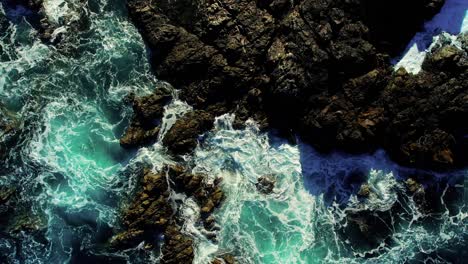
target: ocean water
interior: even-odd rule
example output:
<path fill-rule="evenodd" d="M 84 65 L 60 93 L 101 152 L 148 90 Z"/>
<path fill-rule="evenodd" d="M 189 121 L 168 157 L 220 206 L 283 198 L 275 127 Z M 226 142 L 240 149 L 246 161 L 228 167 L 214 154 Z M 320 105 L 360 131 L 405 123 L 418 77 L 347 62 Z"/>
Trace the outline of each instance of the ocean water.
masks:
<path fill-rule="evenodd" d="M 131 191 L 132 175 L 125 172 L 135 154 L 121 148 L 118 140 L 126 126 L 131 115 L 131 108 L 123 101 L 130 92 L 143 95 L 155 89 L 157 81 L 150 72 L 145 46 L 138 32 L 127 19 L 124 1 L 45 1 L 45 8 L 47 16 L 57 29 L 55 33 L 61 34 L 62 41 L 59 46 L 45 45 L 39 39 L 35 30 L 22 16 L 21 9 L 9 10 L 2 6 L 0 16 L 9 18 L 4 25 L 5 31 L 0 32 L 1 57 L 0 68 L 0 103 L 12 113 L 19 122 L 18 128 L 20 134 L 15 147 L 8 149 L 9 154 L 5 160 L 0 161 L 0 165 L 6 172 L 0 176 L 0 186 L 15 188 L 17 195 L 12 214 L 17 219 L 24 219 L 24 225 L 33 226 L 33 231 L 15 235 L 19 240 L 0 236 L 0 259 L 9 263 L 64 263 L 78 259 L 79 255 L 105 242 L 109 231 L 117 222 L 120 199 Z M 82 27 L 79 31 L 74 28 L 78 17 Z M 5 227 L 8 233 L 16 225 L 12 223 Z"/>
<path fill-rule="evenodd" d="M 144 164 L 157 172 L 166 164 L 174 162 L 159 142 L 135 151 L 122 150 L 118 141 L 129 121 L 132 108 L 124 101 L 129 92 L 141 95 L 154 91 L 158 82 L 151 72 L 145 47 L 140 35 L 128 20 L 124 0 L 45 0 L 45 13 L 55 28 L 54 37 L 61 40 L 59 45 L 45 45 L 40 41 L 34 28 L 23 17 L 25 9 L 7 9 L 0 3 L 0 103 L 17 122 L 18 137 L 14 145 L 7 149 L 6 158 L 0 161 L 0 187 L 15 189 L 9 221 L 0 220 L 0 263 L 158 263 L 158 254 L 144 252 L 140 246 L 129 250 L 113 252 L 105 248 L 112 229 L 119 225 L 119 208 L 129 199 L 136 182 L 135 171 Z M 301 142 L 295 146 L 273 135 L 259 132 L 254 122 L 249 121 L 245 129 L 237 130 L 232 127 L 233 115 L 217 117 L 214 130 L 206 135 L 193 156 L 184 157 L 196 172 L 207 173 L 209 182 L 221 177 L 226 200 L 214 214 L 218 226 L 217 230 L 205 230 L 200 223 L 199 208 L 193 199 L 173 192 L 170 199 L 176 200 L 185 222 L 182 230 L 194 239 L 195 263 L 209 263 L 214 256 L 230 253 L 241 263 L 421 263 L 456 263 L 467 255 L 467 211 L 462 188 L 456 188 L 465 173 L 460 171 L 452 175 L 435 175 L 424 184 L 438 187 L 439 209 L 430 213 L 425 212 L 406 191 L 404 180 L 408 172 L 391 163 L 381 151 L 373 155 L 353 157 L 338 153 L 323 156 Z M 354 229 L 351 215 L 360 215 L 382 225 L 382 238 L 369 243 Z M 175 99 L 166 109 L 162 124 L 161 138 L 179 116 L 190 110 L 191 106 Z M 257 179 L 266 175 L 276 181 L 273 194 L 263 194 L 256 189 Z M 368 199 L 359 199 L 356 194 L 362 182 L 368 182 L 372 192 Z M 218 239 L 207 239 L 214 233 Z"/>
<path fill-rule="evenodd" d="M 464 0 L 446 0 L 439 14 L 435 15 L 431 20 L 426 22 L 423 28 L 423 31 L 416 33 L 401 56 L 393 60 L 395 71 L 402 67 L 411 73 L 416 74 L 421 71 L 421 67 L 428 52 L 430 52 L 439 41 L 449 41 L 461 48 L 461 44 L 457 40 L 457 36 L 462 33 L 468 33 L 468 1 Z"/>
<path fill-rule="evenodd" d="M 446 193 L 450 185 L 463 178 L 464 173 L 449 175 L 437 175 L 433 183 L 442 185 L 439 194 L 440 210 L 429 213 L 424 212 L 412 195 L 407 192 L 403 178 L 408 173 L 391 163 L 381 151 L 372 156 L 349 156 L 342 154 L 321 155 L 302 143 L 294 146 L 272 135 L 260 133 L 253 122 L 249 122 L 244 130 L 236 130 L 232 128 L 233 115 L 225 115 L 216 120 L 215 129 L 197 150 L 192 160 L 196 164 L 194 171 L 210 175 L 212 180 L 218 177 L 223 179 L 222 185 L 227 197 L 223 205 L 215 214 L 219 227 L 218 240 L 214 242 L 201 235 L 208 232 L 200 227 L 195 231 L 191 226 L 185 230 L 196 238 L 196 263 L 208 263 L 209 258 L 217 254 L 230 253 L 237 257 L 240 263 L 451 263 L 460 263 L 466 255 L 468 214 L 461 190 L 457 199 L 448 199 Z M 384 231 L 385 235 L 373 245 L 368 244 L 362 234 L 351 231 L 352 220 L 346 216 L 362 213 L 369 219 L 373 216 L 380 219 L 389 218 L 376 225 L 377 230 Z M 364 173 L 363 181 L 369 184 L 372 193 L 368 199 L 359 199 L 354 185 L 356 170 Z M 256 190 L 257 178 L 267 175 L 276 181 L 273 193 L 266 195 Z M 449 209 L 448 200 L 456 209 Z M 372 223 L 368 232 L 372 232 Z"/>

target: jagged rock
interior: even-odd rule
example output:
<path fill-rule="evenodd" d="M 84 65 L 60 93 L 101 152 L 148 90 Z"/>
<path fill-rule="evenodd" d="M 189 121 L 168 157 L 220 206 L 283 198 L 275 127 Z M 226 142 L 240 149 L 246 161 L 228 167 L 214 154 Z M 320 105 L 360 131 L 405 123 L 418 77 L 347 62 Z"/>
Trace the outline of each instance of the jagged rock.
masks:
<path fill-rule="evenodd" d="M 420 191 L 424 189 L 423 188 L 421 184 L 417 183 L 414 179 L 410 178 L 405 181 L 406 186 L 411 193 L 415 193 Z"/>
<path fill-rule="evenodd" d="M 188 263 L 192 263 L 194 256 L 194 252 L 192 244 L 193 242 L 190 238 L 185 235 L 181 233 L 180 228 L 174 225 L 170 225 L 164 233 L 165 241 L 162 248 L 161 252 L 162 256 L 161 261 L 162 264 L 168 264 L 175 263 L 173 264 Z"/>
<path fill-rule="evenodd" d="M 422 67 L 426 70 L 437 70 L 445 72 L 456 73 L 460 71 L 466 70 L 468 68 L 468 64 L 465 51 L 451 45 L 443 45 L 442 47 L 432 52 L 432 55 L 425 60 Z"/>
<path fill-rule="evenodd" d="M 359 197 L 364 198 L 369 197 L 370 193 L 371 193 L 370 186 L 367 184 L 363 184 L 360 188 L 357 194 L 358 196 Z"/>
<path fill-rule="evenodd" d="M 198 138 L 203 133 L 212 128 L 214 120 L 214 117 L 209 113 L 205 111 L 198 110 L 190 112 L 179 118 L 166 134 L 163 140 L 164 145 L 166 146 L 171 153 L 179 155 L 183 154 L 187 154 L 191 152 L 197 146 Z"/>
<path fill-rule="evenodd" d="M 144 169 L 140 185 L 140 189 L 135 195 L 128 208 L 123 211 L 122 222 L 125 231 L 121 232 L 112 238 L 110 242 L 113 247 L 120 248 L 128 248 L 137 245 L 143 241 L 147 241 L 150 245 L 154 241 L 153 234 L 159 232 L 163 232 L 169 223 L 173 214 L 173 210 L 169 201 L 169 193 L 165 173 L 154 173 L 148 169 Z"/>
<path fill-rule="evenodd" d="M 229 254 L 225 254 L 225 255 L 220 256 L 215 259 L 210 263 L 212 264 L 233 264 L 237 263 L 234 256 L 233 256 Z"/>
<path fill-rule="evenodd" d="M 133 110 L 135 114 L 139 119 L 138 121 L 142 123 L 147 123 L 151 123 L 158 119 L 162 117 L 164 113 L 164 106 L 172 100 L 172 94 L 170 88 L 160 85 L 153 93 L 142 97 L 136 97 L 135 95 L 131 95 L 130 98 L 132 100 Z M 142 124 L 140 125 L 146 125 Z"/>
<path fill-rule="evenodd" d="M 126 131 L 124 135 L 120 139 L 120 144 L 122 147 L 129 148 L 140 146 L 142 146 L 153 142 L 157 140 L 157 137 L 159 133 L 160 129 L 159 127 L 155 127 L 155 128 L 149 130 L 145 130 L 144 128 L 136 126 L 131 125 Z"/>
<path fill-rule="evenodd" d="M 205 215 L 211 214 L 213 210 L 220 205 L 224 197 L 224 195 L 219 185 L 219 181 L 215 181 L 214 183 L 207 183 L 203 180 L 207 179 L 206 175 L 197 174 L 193 174 L 189 172 L 185 171 L 184 167 L 176 166 L 169 166 L 168 169 L 168 174 L 170 178 L 174 184 L 174 188 L 180 192 L 184 192 L 188 195 L 193 196 L 201 207 L 201 212 Z"/>
<path fill-rule="evenodd" d="M 414 76 L 401 71 L 393 72 L 388 58 L 400 52 L 425 20 L 437 12 L 443 4 L 444 0 L 390 1 L 385 2 L 332 0 L 270 1 L 177 1 L 177 5 L 164 1 L 153 2 L 129 0 L 128 4 L 131 17 L 154 53 L 153 66 L 158 77 L 168 81 L 181 91 L 181 99 L 194 106 L 199 116 L 209 115 L 207 125 L 200 125 L 200 118 L 190 114 L 180 120 L 167 135 L 164 143 L 173 154 L 187 154 L 196 146 L 198 136 L 210 129 L 212 117 L 228 112 L 237 113 L 236 127 L 249 118 L 257 119 L 264 128 L 277 128 L 287 131 L 292 130 L 321 151 L 339 149 L 351 152 L 368 152 L 383 147 L 395 161 L 403 165 L 445 170 L 468 165 L 466 130 L 465 120 L 467 115 L 467 58 L 466 51 L 454 48 L 449 42 L 442 43 L 427 57 L 421 73 Z"/>
<path fill-rule="evenodd" d="M 145 241 L 145 250 L 154 250 L 159 242 L 158 235 L 163 234 L 163 242 L 161 263 L 191 263 L 194 257 L 192 242 L 191 238 L 182 233 L 181 229 L 184 219 L 180 217 L 179 213 L 170 200 L 168 188 L 193 198 L 199 204 L 202 217 L 203 224 L 213 230 L 215 226 L 215 219 L 211 214 L 215 208 L 219 206 L 223 198 L 223 193 L 219 185 L 219 180 L 212 183 L 206 183 L 206 175 L 190 173 L 186 168 L 179 165 L 170 165 L 163 168 L 158 174 L 147 169 L 143 170 L 143 176 L 139 183 L 139 190 L 128 207 L 122 213 L 122 229 L 110 241 L 110 246 L 118 249 L 134 247 Z"/>
<path fill-rule="evenodd" d="M 169 194 L 167 188 L 168 188 L 166 178 L 164 173 L 154 173 L 146 169 L 144 173 L 141 185 L 142 190 L 136 194 L 136 198 L 132 202 L 128 209 L 124 213 L 123 221 L 124 225 L 131 229 L 140 229 L 142 230 L 150 228 L 157 230 L 163 229 L 168 222 L 173 212 L 168 200 Z"/>
<path fill-rule="evenodd" d="M 408 178 L 405 182 L 405 185 L 407 189 L 412 196 L 415 203 L 416 203 L 420 210 L 424 211 L 428 211 L 428 205 L 426 201 L 426 193 L 424 188 L 422 184 L 418 183 L 417 181 L 412 178 Z M 435 194 L 430 194 L 436 196 L 438 196 Z"/>
<path fill-rule="evenodd" d="M 145 237 L 145 231 L 136 229 L 132 229 L 120 233 L 112 237 L 110 243 L 113 247 L 118 248 L 129 248 L 133 247 L 137 245 L 143 241 Z"/>
<path fill-rule="evenodd" d="M 141 97 L 137 97 L 133 94 L 129 95 L 128 100 L 132 105 L 134 113 L 134 117 L 120 140 L 120 144 L 124 147 L 128 148 L 137 147 L 149 144 L 157 140 L 160 129 L 157 124 L 164 114 L 164 106 L 172 100 L 172 95 L 171 88 L 162 84 L 157 87 L 154 93 Z"/>
<path fill-rule="evenodd" d="M 264 194 L 270 194 L 272 193 L 275 186 L 275 180 L 270 176 L 261 176 L 263 177 L 259 177 L 256 184 L 256 187 L 258 191 Z"/>

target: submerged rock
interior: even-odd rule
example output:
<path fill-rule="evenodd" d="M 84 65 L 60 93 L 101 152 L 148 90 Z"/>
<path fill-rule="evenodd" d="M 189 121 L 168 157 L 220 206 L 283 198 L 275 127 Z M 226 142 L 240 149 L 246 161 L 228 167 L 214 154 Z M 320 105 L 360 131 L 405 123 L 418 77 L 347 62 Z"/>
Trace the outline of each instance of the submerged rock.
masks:
<path fill-rule="evenodd" d="M 270 176 L 261 176 L 263 177 L 259 177 L 256 184 L 256 187 L 258 191 L 264 194 L 270 194 L 272 193 L 275 186 L 275 180 Z"/>
<path fill-rule="evenodd" d="M 358 252 L 369 252 L 381 245 L 386 243 L 388 238 L 390 238 L 393 233 L 392 215 L 393 211 L 383 212 L 360 211 L 356 212 L 347 213 L 346 220 L 346 224 L 341 231 L 341 235 L 349 241 Z"/>
<path fill-rule="evenodd" d="M 359 196 L 357 197 L 365 198 L 369 197 L 369 196 L 371 192 L 370 186 L 367 184 L 363 184 L 360 188 L 357 194 Z"/>
<path fill-rule="evenodd" d="M 11 112 L 7 109 L 0 103 L 0 173 L 5 169 L 1 164 L 8 155 L 12 148 L 15 146 L 17 138 L 18 137 L 21 123 L 17 118 L 14 113 Z"/>

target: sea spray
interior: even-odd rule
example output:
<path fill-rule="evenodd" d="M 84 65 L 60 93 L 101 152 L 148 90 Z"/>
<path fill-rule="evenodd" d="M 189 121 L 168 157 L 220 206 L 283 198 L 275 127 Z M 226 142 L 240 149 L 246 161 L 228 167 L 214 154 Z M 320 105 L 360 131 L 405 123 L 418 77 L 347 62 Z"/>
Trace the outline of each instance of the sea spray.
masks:
<path fill-rule="evenodd" d="M 2 168 L 10 168 L 0 179 L 1 187 L 14 187 L 17 194 L 14 199 L 15 212 L 10 213 L 8 226 L 2 226 L 7 230 L 22 228 L 27 230 L 13 237 L 1 237 L 0 242 L 0 251 L 7 261 L 22 263 L 62 263 L 104 254 L 116 259 L 127 259 L 132 252 L 123 252 L 119 254 L 100 252 L 97 248 L 109 238 L 109 230 L 118 222 L 119 201 L 131 192 L 132 175 L 127 165 L 133 154 L 121 148 L 118 141 L 131 116 L 131 108 L 123 103 L 125 98 L 130 92 L 140 95 L 148 94 L 156 88 L 157 82 L 151 73 L 144 44 L 139 34 L 125 16 L 124 3 L 109 3 L 105 1 L 45 1 L 45 7 L 50 19 L 61 25 L 71 26 L 74 10 L 90 22 L 78 31 L 73 31 L 74 37 L 64 37 L 57 46 L 43 44 L 36 31 L 24 18 L 10 19 L 0 34 L 2 50 L 0 69 L 0 102 L 10 111 L 16 115 L 20 123 L 17 143 L 6 160 L 0 161 Z M 65 11 L 60 8 L 71 8 L 73 12 Z"/>
<path fill-rule="evenodd" d="M 235 256 L 241 263 L 400 263 L 416 259 L 423 260 L 450 245 L 454 245 L 465 240 L 466 210 L 462 206 L 459 212 L 452 214 L 445 210 L 433 220 L 431 215 L 423 215 L 414 200 L 407 192 L 404 182 L 396 179 L 394 173 L 388 170 L 397 166 L 389 166 L 390 161 L 374 160 L 372 156 L 362 157 L 370 164 L 380 166 L 368 170 L 366 182 L 371 187 L 371 193 L 368 199 L 359 198 L 356 193 L 350 194 L 347 201 L 341 204 L 336 202 L 327 203 L 324 199 L 324 194 L 313 196 L 305 187 L 299 147 L 260 132 L 253 121 L 248 121 L 245 129 L 237 130 L 232 127 L 234 115 L 225 115 L 216 119 L 214 131 L 209 133 L 204 142 L 197 148 L 193 160 L 195 165 L 194 172 L 201 172 L 216 177 L 221 177 L 226 199 L 215 215 L 219 229 L 217 242 L 195 235 L 196 254 L 195 263 L 206 263 L 211 256 L 229 253 Z M 353 234 L 346 234 L 352 214 L 360 213 L 373 215 L 373 212 L 390 213 L 394 220 L 390 222 L 382 222 L 381 230 L 389 229 L 388 234 L 373 248 L 361 248 L 358 240 L 351 242 L 345 238 Z M 276 183 L 272 194 L 265 195 L 258 191 L 255 184 L 265 174 L 274 175 Z M 319 153 L 314 152 L 307 158 L 324 159 Z M 431 222 L 436 220 L 436 227 L 425 224 L 424 220 Z M 198 233 L 188 230 L 188 235 Z M 350 165 L 341 168 L 354 168 Z M 314 170 L 309 165 L 308 170 Z M 341 170 L 339 166 L 334 168 Z"/>

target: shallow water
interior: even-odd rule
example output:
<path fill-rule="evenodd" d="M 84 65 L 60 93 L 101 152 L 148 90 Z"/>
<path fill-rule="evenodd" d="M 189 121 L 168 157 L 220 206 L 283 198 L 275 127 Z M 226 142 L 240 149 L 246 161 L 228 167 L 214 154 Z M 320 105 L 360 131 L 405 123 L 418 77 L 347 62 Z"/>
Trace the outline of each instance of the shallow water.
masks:
<path fill-rule="evenodd" d="M 428 52 L 442 39 L 447 39 L 459 47 L 462 45 L 455 40 L 460 33 L 468 33 L 468 1 L 464 0 L 446 0 L 446 1 L 439 14 L 435 15 L 431 20 L 426 22 L 423 28 L 423 31 L 416 33 L 401 57 L 394 59 L 395 69 L 404 68 L 409 72 L 415 74 L 419 73 L 421 71 L 421 67 Z"/>
<path fill-rule="evenodd" d="M 16 191 L 12 222 L 2 224 L 0 235 L 0 263 L 81 263 L 94 261 L 116 263 L 149 263 L 158 261 L 158 255 L 145 253 L 139 248 L 110 253 L 105 247 L 113 227 L 117 226 L 119 209 L 134 188 L 136 168 L 144 164 L 157 171 L 165 164 L 173 162 L 159 142 L 134 152 L 121 149 L 118 140 L 129 121 L 131 110 L 124 100 L 129 93 L 146 94 L 155 89 L 157 81 L 151 73 L 144 44 L 139 34 L 127 18 L 124 1 L 96 0 L 91 1 L 47 0 L 45 8 L 47 16 L 57 29 L 54 33 L 62 39 L 60 46 L 45 45 L 38 38 L 33 27 L 20 17 L 24 10 L 6 10 L 0 7 L 0 16 L 8 16 L 9 21 L 0 33 L 0 102 L 18 121 L 19 137 L 5 159 L 1 161 L 0 187 L 14 187 Z M 194 157 L 185 157 L 195 165 L 194 172 L 208 173 L 210 181 L 220 176 L 227 199 L 215 214 L 219 227 L 217 242 L 206 238 L 211 233 L 200 226 L 197 204 L 190 198 L 174 193 L 171 197 L 181 202 L 180 209 L 185 220 L 184 231 L 193 237 L 197 263 L 208 263 L 213 256 L 230 252 L 242 263 L 394 263 L 415 262 L 430 258 L 433 262 L 456 261 L 468 254 L 461 251 L 466 245 L 467 211 L 463 200 L 457 195 L 455 200 L 442 197 L 447 184 L 453 187 L 463 175 L 438 175 L 426 184 L 440 185 L 442 207 L 437 214 L 426 216 L 405 191 L 403 179 L 407 172 L 389 162 L 383 153 L 367 156 L 349 156 L 337 153 L 323 157 L 304 144 L 292 145 L 272 135 L 260 133 L 251 121 L 245 130 L 232 129 L 232 115 L 217 118 L 215 129 L 197 149 Z M 368 246 L 347 229 L 346 215 L 364 209 L 382 213 L 395 206 L 401 208 L 395 214 L 389 238 Z M 166 107 L 161 136 L 190 106 L 176 100 Z M 257 178 L 267 174 L 277 182 L 273 194 L 267 195 L 258 192 L 255 185 Z M 369 182 L 375 195 L 363 202 L 356 198 L 361 182 Z M 75 31 L 76 21 L 81 21 L 84 29 Z M 446 199 L 451 201 L 450 206 L 445 206 Z"/>

